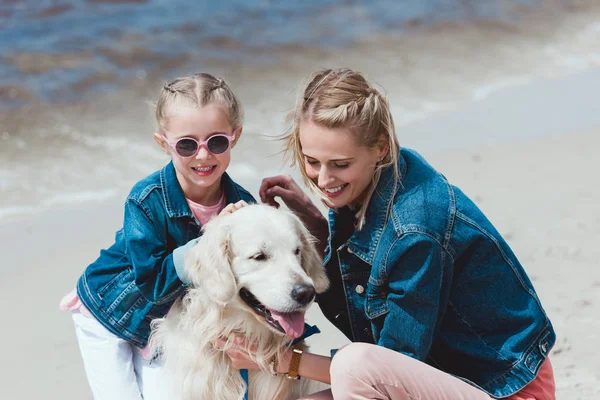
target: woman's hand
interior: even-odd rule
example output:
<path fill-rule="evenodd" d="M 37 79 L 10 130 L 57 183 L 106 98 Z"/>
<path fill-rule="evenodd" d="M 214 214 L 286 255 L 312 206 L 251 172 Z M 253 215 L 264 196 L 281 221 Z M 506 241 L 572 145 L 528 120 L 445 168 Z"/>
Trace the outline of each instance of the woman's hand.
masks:
<path fill-rule="evenodd" d="M 310 379 L 316 380 L 327 384 L 331 383 L 330 372 L 331 358 L 306 352 L 304 352 L 301 358 L 298 371 L 300 376 Z M 226 353 L 231 360 L 233 368 L 253 370 L 261 368 L 255 362 L 251 360 L 252 356 L 248 353 L 254 351 L 254 347 L 247 344 L 243 337 L 235 336 Z M 270 372 L 280 374 L 286 374 L 288 373 L 292 355 L 292 350 L 288 349 L 281 353 L 281 357 L 277 361 L 275 370 Z M 225 349 L 228 341 L 220 337 L 213 344 L 217 349 L 221 350 Z"/>
<path fill-rule="evenodd" d="M 259 191 L 259 195 L 262 202 L 270 205 L 279 208 L 280 204 L 275 200 L 275 196 L 281 198 L 288 208 L 298 214 L 305 212 L 306 209 L 312 207 L 317 208 L 289 174 L 268 177 L 263 179 Z"/>
<path fill-rule="evenodd" d="M 233 203 L 228 204 L 225 208 L 223 208 L 219 214 L 219 216 L 221 216 L 231 214 L 236 211 L 248 205 L 244 200 L 240 200 L 239 202 Z"/>
<path fill-rule="evenodd" d="M 318 208 L 302 190 L 290 175 L 285 174 L 272 177 L 263 178 L 259 192 L 259 194 L 262 202 L 278 208 L 280 205 L 274 198 L 279 197 L 289 209 L 293 211 L 302 221 L 309 230 L 321 243 L 323 248 L 328 234 L 328 223 Z"/>
<path fill-rule="evenodd" d="M 235 369 L 259 369 L 259 366 L 255 362 L 251 360 L 251 355 L 247 352 L 253 350 L 252 346 L 249 349 L 244 339 L 236 336 L 233 341 L 233 344 L 226 351 L 226 353 L 230 358 L 232 365 Z M 219 337 L 213 344 L 217 349 L 222 350 L 226 347 L 227 341 Z"/>
<path fill-rule="evenodd" d="M 255 369 L 261 369 L 252 359 L 254 357 L 248 352 L 255 352 L 255 346 L 249 346 L 243 337 L 235 336 L 233 340 L 233 344 L 226 351 L 227 356 L 230 358 L 232 365 L 235 369 L 246 369 L 250 370 Z M 287 368 L 289 364 L 291 356 L 289 350 L 283 352 L 280 359 L 276 363 L 270 362 L 271 369 L 275 368 L 276 369 L 269 372 L 273 373 L 287 373 Z M 222 338 L 218 338 L 213 344 L 217 349 L 222 350 L 226 347 L 227 341 Z"/>

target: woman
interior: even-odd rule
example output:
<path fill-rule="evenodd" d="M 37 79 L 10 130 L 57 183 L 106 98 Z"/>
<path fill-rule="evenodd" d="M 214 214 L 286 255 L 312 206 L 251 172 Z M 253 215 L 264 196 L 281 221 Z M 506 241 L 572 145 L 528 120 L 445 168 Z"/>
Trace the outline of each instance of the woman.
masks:
<path fill-rule="evenodd" d="M 287 137 L 287 149 L 299 166 L 306 184 L 330 207 L 328 222 L 324 219 L 317 208 L 289 176 L 278 176 L 264 179 L 260 190 L 261 201 L 277 206 L 276 196 L 300 216 L 318 240 L 331 283 L 331 288 L 317 299 L 326 317 L 354 343 L 339 350 L 333 358 L 301 353 L 301 349 L 290 350 L 276 363 L 278 372 L 331 383 L 331 392 L 316 393 L 312 398 L 360 399 L 483 399 L 496 398 L 554 400 L 554 380 L 548 354 L 555 341 L 555 333 L 523 268 L 499 233 L 470 199 L 435 170 L 415 151 L 400 149 L 386 98 L 359 73 L 346 69 L 317 71 L 300 93 L 291 131 Z M 242 351 L 233 350 L 228 353 L 238 368 L 255 368 Z"/>

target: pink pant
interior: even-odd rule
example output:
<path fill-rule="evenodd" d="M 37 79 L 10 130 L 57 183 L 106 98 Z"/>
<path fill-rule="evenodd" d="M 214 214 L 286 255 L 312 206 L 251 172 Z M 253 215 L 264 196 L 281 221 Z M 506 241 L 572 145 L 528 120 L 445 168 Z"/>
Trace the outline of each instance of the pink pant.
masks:
<path fill-rule="evenodd" d="M 407 400 L 425 399 L 430 400 L 490 400 L 489 396 L 480 390 L 452 376 L 415 359 L 379 346 L 362 343 L 353 343 L 340 350 L 333 359 L 331 367 L 332 392 L 336 400 L 380 399 Z"/>
<path fill-rule="evenodd" d="M 333 359 L 330 370 L 331 374 L 331 390 L 321 392 L 307 397 L 304 399 L 319 400 L 333 399 L 338 400 L 384 399 L 393 400 L 485 400 L 491 399 L 486 393 L 450 375 L 412 358 L 379 346 L 363 343 L 353 343 L 338 351 Z M 547 362 L 539 373 L 549 375 L 546 380 L 553 385 L 553 378 L 550 363 Z M 511 399 L 554 399 L 553 391 L 549 396 L 511 397 Z"/>

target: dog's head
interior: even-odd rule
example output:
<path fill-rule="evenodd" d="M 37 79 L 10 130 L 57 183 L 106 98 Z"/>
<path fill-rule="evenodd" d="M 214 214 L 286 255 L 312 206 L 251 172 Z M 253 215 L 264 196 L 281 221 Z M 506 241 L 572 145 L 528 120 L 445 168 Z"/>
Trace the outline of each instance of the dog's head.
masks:
<path fill-rule="evenodd" d="M 293 338 L 301 336 L 304 326 L 304 313 L 312 303 L 316 294 L 324 292 L 329 284 L 321 259 L 314 247 L 313 238 L 299 219 L 293 213 L 264 205 L 250 205 L 229 215 L 216 217 L 206 224 L 198 244 L 189 251 L 186 260 L 186 272 L 192 280 L 194 287 L 201 288 L 211 300 L 221 305 L 231 307 L 239 306 L 243 311 L 252 313 L 262 322 L 275 331 Z"/>

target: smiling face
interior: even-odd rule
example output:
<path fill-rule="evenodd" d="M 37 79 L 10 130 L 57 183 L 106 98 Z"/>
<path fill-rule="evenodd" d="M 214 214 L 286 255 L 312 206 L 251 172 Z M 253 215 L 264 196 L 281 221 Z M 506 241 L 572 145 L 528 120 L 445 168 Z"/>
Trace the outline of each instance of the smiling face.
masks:
<path fill-rule="evenodd" d="M 360 206 L 366 192 L 371 184 L 376 165 L 383 153 L 377 148 L 373 149 L 357 144 L 351 129 L 345 127 L 335 128 L 328 128 L 306 120 L 299 124 L 299 138 L 304 160 L 304 167 L 307 176 L 320 190 L 324 194 L 326 203 L 330 208 L 339 208 L 348 205 Z"/>
<path fill-rule="evenodd" d="M 229 165 L 230 161 L 231 148 L 237 141 L 241 133 L 242 127 L 232 127 L 227 114 L 222 108 L 214 105 L 208 105 L 199 108 L 185 107 L 179 110 L 169 118 L 166 132 L 155 133 L 154 138 L 173 161 L 175 167 L 178 180 L 186 197 L 194 201 L 205 204 L 216 202 L 220 196 L 220 185 L 221 177 Z M 185 158 L 181 156 L 171 147 L 166 143 L 161 135 L 165 136 L 169 142 L 174 142 L 184 137 L 193 138 L 201 142 L 216 134 L 235 135 L 235 139 L 228 150 L 221 154 L 212 154 L 203 144 L 195 156 Z"/>

